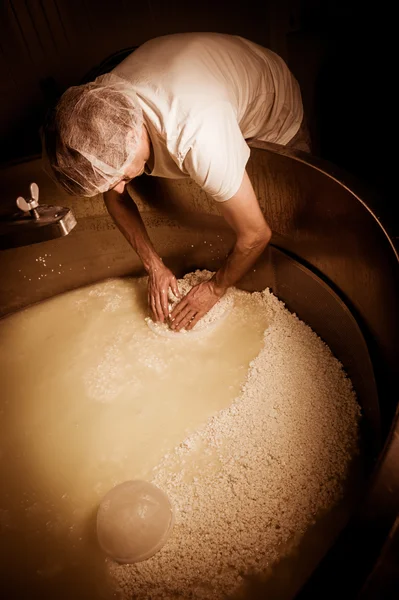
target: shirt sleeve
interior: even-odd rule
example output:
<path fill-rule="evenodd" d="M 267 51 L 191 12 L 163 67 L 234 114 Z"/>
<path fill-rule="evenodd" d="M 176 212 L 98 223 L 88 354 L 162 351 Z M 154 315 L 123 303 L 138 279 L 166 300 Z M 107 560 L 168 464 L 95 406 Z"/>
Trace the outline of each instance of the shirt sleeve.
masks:
<path fill-rule="evenodd" d="M 192 142 L 184 160 L 184 169 L 197 184 L 217 201 L 222 202 L 228 200 L 238 191 L 243 178 L 246 165 L 250 155 L 250 150 L 240 130 L 235 113 L 232 106 L 226 102 L 202 111 L 194 131 Z"/>

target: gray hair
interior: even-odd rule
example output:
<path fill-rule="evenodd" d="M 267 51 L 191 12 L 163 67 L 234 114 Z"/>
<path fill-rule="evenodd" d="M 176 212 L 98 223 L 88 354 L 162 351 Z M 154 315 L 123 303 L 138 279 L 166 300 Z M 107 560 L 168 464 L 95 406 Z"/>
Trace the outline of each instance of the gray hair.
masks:
<path fill-rule="evenodd" d="M 71 87 L 63 94 L 55 108 L 49 116 L 42 132 L 42 144 L 46 170 L 67 192 L 74 195 L 91 196 L 106 191 L 120 180 L 125 174 L 125 169 L 134 159 L 141 137 L 143 122 L 143 113 L 136 94 L 128 82 L 112 74 L 99 76 L 94 82 L 83 85 Z"/>

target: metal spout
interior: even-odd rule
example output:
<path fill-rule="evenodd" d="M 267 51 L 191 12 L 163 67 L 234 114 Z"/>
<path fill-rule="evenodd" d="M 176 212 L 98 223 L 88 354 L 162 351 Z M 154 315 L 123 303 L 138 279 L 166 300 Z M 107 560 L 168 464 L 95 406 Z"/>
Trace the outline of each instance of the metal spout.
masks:
<path fill-rule="evenodd" d="M 27 200 L 21 196 L 17 198 L 16 203 L 19 211 L 0 219 L 0 250 L 19 247 L 51 240 L 68 235 L 77 223 L 74 215 L 70 208 L 50 205 L 39 205 L 39 188 L 35 182 L 30 185 L 30 196 Z"/>

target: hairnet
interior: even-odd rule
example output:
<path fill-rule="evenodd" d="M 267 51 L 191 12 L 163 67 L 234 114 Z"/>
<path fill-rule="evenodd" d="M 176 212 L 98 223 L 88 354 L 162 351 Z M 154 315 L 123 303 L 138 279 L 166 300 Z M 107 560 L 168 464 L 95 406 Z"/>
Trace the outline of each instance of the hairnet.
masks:
<path fill-rule="evenodd" d="M 128 82 L 112 74 L 99 76 L 94 82 L 83 85 L 71 87 L 63 94 L 44 127 L 42 137 L 45 165 L 52 175 L 69 193 L 86 196 L 91 196 L 106 191 L 120 180 L 125 174 L 125 169 L 133 160 L 141 138 L 143 121 L 142 110 L 134 91 Z"/>

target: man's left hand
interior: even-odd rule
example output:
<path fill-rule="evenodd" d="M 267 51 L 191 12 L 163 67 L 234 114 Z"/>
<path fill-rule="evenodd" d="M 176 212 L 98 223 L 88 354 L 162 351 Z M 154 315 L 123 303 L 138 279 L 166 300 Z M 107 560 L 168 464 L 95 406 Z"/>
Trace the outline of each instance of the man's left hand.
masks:
<path fill-rule="evenodd" d="M 184 328 L 188 330 L 192 329 L 195 325 L 218 301 L 224 292 L 217 291 L 215 283 L 211 280 L 199 284 L 193 287 L 190 291 L 175 307 L 170 315 L 171 329 L 178 331 Z"/>

